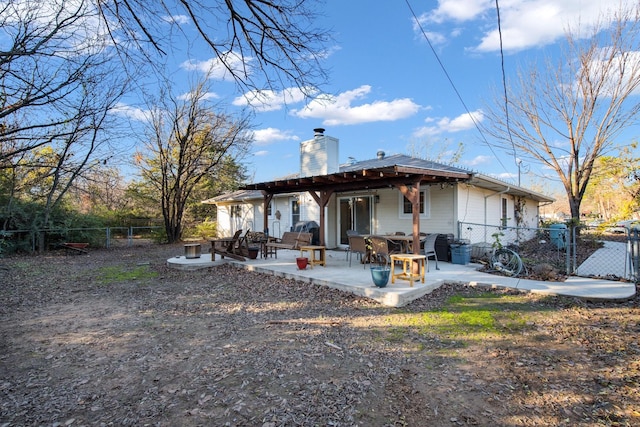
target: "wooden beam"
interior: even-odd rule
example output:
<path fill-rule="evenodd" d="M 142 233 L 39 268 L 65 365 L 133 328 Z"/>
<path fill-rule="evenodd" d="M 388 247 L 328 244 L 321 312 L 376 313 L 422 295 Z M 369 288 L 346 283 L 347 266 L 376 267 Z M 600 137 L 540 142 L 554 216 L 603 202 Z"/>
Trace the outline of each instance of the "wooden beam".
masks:
<path fill-rule="evenodd" d="M 325 191 L 320 191 L 320 195 L 314 191 L 307 191 L 316 202 L 319 206 L 319 238 L 321 246 L 325 246 L 325 228 L 326 220 L 325 209 L 329 202 L 334 191 L 330 189 Z"/>
<path fill-rule="evenodd" d="M 420 179 L 415 179 L 410 186 L 405 184 L 400 184 L 396 185 L 400 192 L 411 202 L 412 208 L 412 218 L 413 226 L 412 230 L 413 238 L 413 254 L 419 254 L 420 250 Z"/>
<path fill-rule="evenodd" d="M 271 202 L 274 195 L 273 193 L 269 193 L 263 190 L 262 189 L 263 199 L 263 224 L 264 228 L 263 231 L 267 236 L 269 235 L 268 218 L 268 207 Z"/>

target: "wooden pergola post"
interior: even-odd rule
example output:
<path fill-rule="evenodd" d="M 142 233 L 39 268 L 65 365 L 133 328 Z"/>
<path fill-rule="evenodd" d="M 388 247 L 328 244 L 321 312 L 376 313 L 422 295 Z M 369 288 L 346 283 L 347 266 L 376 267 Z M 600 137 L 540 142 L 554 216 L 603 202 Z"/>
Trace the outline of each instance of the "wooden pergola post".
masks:
<path fill-rule="evenodd" d="M 412 231 L 413 243 L 412 245 L 414 254 L 420 254 L 420 181 L 418 178 L 409 185 L 403 184 L 395 185 L 400 191 L 412 204 L 412 218 L 413 226 Z"/>
<path fill-rule="evenodd" d="M 325 208 L 329 202 L 331 197 L 334 191 L 330 189 L 328 190 L 321 190 L 319 194 L 314 191 L 307 191 L 316 202 L 319 206 L 319 242 L 321 246 L 325 246 L 325 225 L 326 221 Z"/>
<path fill-rule="evenodd" d="M 269 236 L 268 217 L 268 209 L 269 205 L 272 201 L 273 195 L 272 193 L 267 193 L 266 191 L 262 191 L 263 197 L 263 221 L 264 227 L 263 231 L 267 237 Z"/>

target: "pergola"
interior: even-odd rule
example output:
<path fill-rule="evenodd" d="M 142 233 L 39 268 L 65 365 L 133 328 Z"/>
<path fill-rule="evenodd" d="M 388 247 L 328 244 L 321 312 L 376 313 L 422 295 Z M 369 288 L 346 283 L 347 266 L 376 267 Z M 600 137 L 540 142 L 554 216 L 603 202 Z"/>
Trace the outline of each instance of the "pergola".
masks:
<path fill-rule="evenodd" d="M 264 198 L 264 224 L 267 224 L 267 209 L 272 199 L 275 194 L 298 192 L 308 192 L 320 207 L 319 230 L 320 245 L 325 245 L 325 208 L 329 202 L 332 195 L 341 192 L 395 187 L 412 203 L 413 236 L 413 249 L 415 253 L 419 253 L 420 229 L 419 213 L 420 186 L 424 184 L 433 184 L 467 182 L 473 177 L 473 173 L 456 168 L 437 164 L 441 168 L 432 168 L 409 165 L 395 165 L 376 166 L 374 160 L 371 167 L 364 167 L 360 165 L 352 167 L 344 167 L 342 171 L 319 176 L 301 177 L 271 181 L 246 185 L 243 189 L 252 190 L 260 190 Z"/>

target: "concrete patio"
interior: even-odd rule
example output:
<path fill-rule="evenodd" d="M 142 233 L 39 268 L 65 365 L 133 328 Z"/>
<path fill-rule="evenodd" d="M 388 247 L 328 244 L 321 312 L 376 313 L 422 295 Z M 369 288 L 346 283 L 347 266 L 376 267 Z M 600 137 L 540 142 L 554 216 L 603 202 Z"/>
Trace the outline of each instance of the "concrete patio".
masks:
<path fill-rule="evenodd" d="M 266 273 L 333 288 L 370 298 L 386 306 L 401 307 L 416 299 L 428 294 L 446 282 L 461 282 L 473 285 L 492 286 L 519 289 L 543 294 L 573 296 L 589 299 L 622 300 L 635 296 L 635 283 L 593 279 L 571 276 L 564 282 L 548 282 L 498 276 L 477 271 L 480 266 L 476 264 L 462 265 L 439 261 L 438 265 L 440 269 L 436 270 L 434 261 L 429 261 L 429 270 L 426 274 L 425 283 L 418 281 L 411 286 L 407 280 L 398 280 L 393 284 L 389 283 L 385 288 L 379 288 L 373 285 L 368 266 L 364 266 L 354 256 L 351 267 L 344 251 L 326 250 L 326 267 L 318 266 L 301 271 L 297 267 L 295 258 L 301 255 L 299 250 L 278 250 L 278 258 L 260 258 L 243 262 L 227 258 L 223 260 L 216 256 L 216 261 L 211 261 L 211 254 L 205 252 L 198 258 L 188 259 L 181 255 L 167 260 L 168 267 L 179 269 L 195 269 L 212 267 L 226 263 L 230 263 L 248 270 Z"/>

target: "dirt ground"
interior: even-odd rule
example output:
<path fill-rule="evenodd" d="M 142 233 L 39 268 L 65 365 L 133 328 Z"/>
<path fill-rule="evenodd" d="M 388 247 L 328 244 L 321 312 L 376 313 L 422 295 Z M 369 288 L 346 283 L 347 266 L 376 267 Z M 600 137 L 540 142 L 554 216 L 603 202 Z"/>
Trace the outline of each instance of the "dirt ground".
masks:
<path fill-rule="evenodd" d="M 0 426 L 40 425 L 45 426 L 396 426 L 640 426 L 640 298 L 621 302 L 594 302 L 490 290 L 504 305 L 499 312 L 503 321 L 497 330 L 471 323 L 452 331 L 447 324 L 426 327 L 421 322 L 460 296 L 474 297 L 488 291 L 451 283 L 401 309 L 384 307 L 372 301 L 330 289 L 224 266 L 190 272 L 166 269 L 165 259 L 181 253 L 182 246 L 153 246 L 90 251 L 89 255 L 55 254 L 0 259 Z"/>

